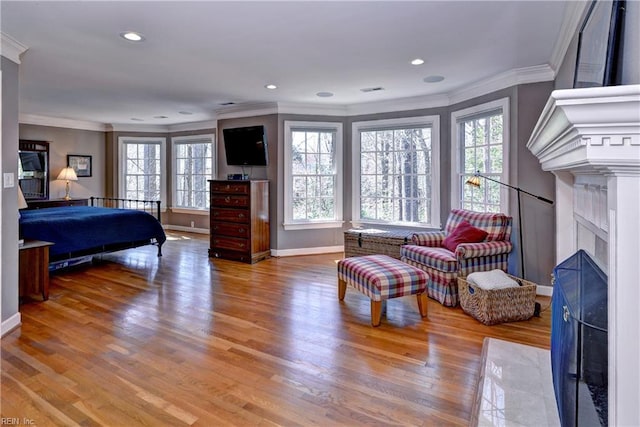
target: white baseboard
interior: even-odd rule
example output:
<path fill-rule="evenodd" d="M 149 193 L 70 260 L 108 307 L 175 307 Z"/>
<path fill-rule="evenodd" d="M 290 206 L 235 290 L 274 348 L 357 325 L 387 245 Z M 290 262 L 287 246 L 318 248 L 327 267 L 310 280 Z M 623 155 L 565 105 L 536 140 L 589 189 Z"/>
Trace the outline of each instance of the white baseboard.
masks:
<path fill-rule="evenodd" d="M 299 256 L 304 255 L 310 255 L 331 253 L 344 252 L 344 245 L 339 245 L 337 246 L 316 247 L 310 248 L 305 248 L 289 249 L 279 250 L 271 249 L 271 255 L 275 257 Z"/>
<path fill-rule="evenodd" d="M 536 294 L 538 295 L 547 296 L 551 297 L 553 293 L 553 287 L 551 286 L 545 286 L 537 285 Z"/>
<path fill-rule="evenodd" d="M 8 319 L 2 322 L 0 328 L 0 336 L 5 336 L 5 335 L 21 325 L 21 314 L 18 312 L 12 316 Z"/>
<path fill-rule="evenodd" d="M 163 224 L 163 227 L 168 230 L 187 232 L 201 234 L 209 234 L 210 230 L 205 228 L 198 228 L 182 226 L 177 225 Z"/>

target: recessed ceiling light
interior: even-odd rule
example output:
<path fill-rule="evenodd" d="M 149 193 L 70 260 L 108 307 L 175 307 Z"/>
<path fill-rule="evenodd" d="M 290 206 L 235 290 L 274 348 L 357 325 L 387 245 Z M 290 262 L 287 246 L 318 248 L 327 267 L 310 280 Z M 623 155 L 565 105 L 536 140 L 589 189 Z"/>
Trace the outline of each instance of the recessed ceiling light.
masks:
<path fill-rule="evenodd" d="M 136 42 L 140 42 L 145 40 L 145 37 L 141 34 L 136 32 L 130 31 L 126 31 L 128 32 L 124 32 L 120 33 L 120 36 L 129 41 Z"/>
<path fill-rule="evenodd" d="M 330 97 L 334 96 L 334 94 L 330 92 L 318 92 L 316 95 L 319 97 Z"/>
<path fill-rule="evenodd" d="M 371 88 L 366 88 L 360 89 L 361 91 L 367 93 L 365 92 L 370 92 L 381 91 L 385 89 L 382 87 L 369 87 Z"/>
<path fill-rule="evenodd" d="M 180 111 L 179 114 L 184 115 L 191 115 L 194 113 L 187 111 Z"/>
<path fill-rule="evenodd" d="M 144 119 L 138 118 L 131 118 L 132 121 L 144 121 Z"/>
<path fill-rule="evenodd" d="M 435 83 L 443 81 L 445 79 L 443 76 L 437 75 L 430 75 L 432 76 L 425 77 L 423 80 L 424 82 L 429 83 Z"/>
<path fill-rule="evenodd" d="M 424 64 L 425 61 L 424 60 L 420 58 L 415 58 L 417 59 L 413 59 L 410 63 L 413 65 L 420 65 Z"/>
<path fill-rule="evenodd" d="M 274 84 L 268 84 L 264 86 L 264 87 L 268 89 L 273 90 L 277 89 L 277 86 Z"/>
<path fill-rule="evenodd" d="M 168 116 L 160 115 L 156 115 L 158 116 L 153 116 L 153 118 L 158 119 L 164 119 L 168 118 Z"/>

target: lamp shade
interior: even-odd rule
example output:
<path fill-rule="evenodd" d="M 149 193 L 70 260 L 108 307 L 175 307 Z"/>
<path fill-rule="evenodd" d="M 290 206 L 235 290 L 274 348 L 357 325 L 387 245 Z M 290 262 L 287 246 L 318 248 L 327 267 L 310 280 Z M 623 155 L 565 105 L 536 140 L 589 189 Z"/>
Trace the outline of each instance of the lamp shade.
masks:
<path fill-rule="evenodd" d="M 28 205 L 26 201 L 20 186 L 18 186 L 18 209 L 24 209 L 28 207 Z"/>
<path fill-rule="evenodd" d="M 60 180 L 73 181 L 77 181 L 78 179 L 74 169 L 70 167 L 64 167 L 56 179 Z"/>
<path fill-rule="evenodd" d="M 480 187 L 480 176 L 476 175 L 472 176 L 466 181 L 466 184 L 476 187 Z"/>

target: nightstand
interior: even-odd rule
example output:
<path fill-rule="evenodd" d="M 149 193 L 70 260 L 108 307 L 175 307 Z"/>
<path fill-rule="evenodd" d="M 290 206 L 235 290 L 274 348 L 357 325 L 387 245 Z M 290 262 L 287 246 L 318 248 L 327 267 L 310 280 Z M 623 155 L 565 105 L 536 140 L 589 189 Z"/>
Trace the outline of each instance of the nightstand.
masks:
<path fill-rule="evenodd" d="M 20 299 L 33 294 L 42 293 L 43 300 L 47 300 L 49 295 L 49 248 L 53 243 L 44 241 L 34 240 L 26 240 L 23 245 L 19 246 L 19 295 Z"/>

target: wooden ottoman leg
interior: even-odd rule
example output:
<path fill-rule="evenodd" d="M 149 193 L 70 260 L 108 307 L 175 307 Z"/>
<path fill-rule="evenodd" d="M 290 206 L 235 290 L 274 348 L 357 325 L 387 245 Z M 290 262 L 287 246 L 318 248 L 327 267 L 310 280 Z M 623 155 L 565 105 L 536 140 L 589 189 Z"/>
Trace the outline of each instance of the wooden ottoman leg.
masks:
<path fill-rule="evenodd" d="M 417 301 L 419 310 L 422 317 L 426 317 L 427 315 L 427 301 L 428 303 L 426 288 L 424 293 L 417 294 Z"/>
<path fill-rule="evenodd" d="M 340 301 L 342 301 L 344 299 L 346 291 L 346 287 L 347 285 L 345 281 L 339 278 L 338 281 L 338 296 Z"/>
<path fill-rule="evenodd" d="M 372 326 L 376 327 L 380 325 L 381 321 L 382 307 L 382 301 L 377 301 L 371 300 L 371 320 Z"/>

